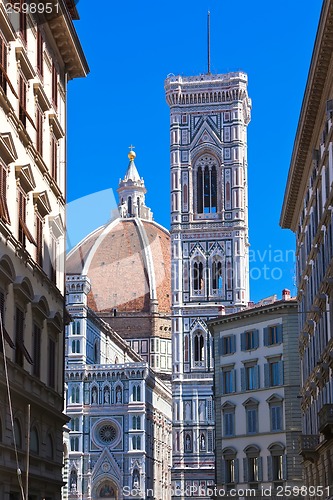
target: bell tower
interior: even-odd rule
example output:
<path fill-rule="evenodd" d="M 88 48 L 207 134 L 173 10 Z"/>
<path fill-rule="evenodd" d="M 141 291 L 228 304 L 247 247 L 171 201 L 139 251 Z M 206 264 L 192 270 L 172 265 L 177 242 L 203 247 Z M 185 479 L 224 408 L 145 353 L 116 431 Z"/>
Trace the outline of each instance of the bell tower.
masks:
<path fill-rule="evenodd" d="M 215 75 L 209 73 L 193 77 L 171 76 L 165 80 L 166 99 L 170 109 L 171 215 L 172 272 L 174 278 L 172 284 L 173 397 L 174 404 L 173 431 L 173 483 L 183 491 L 188 487 L 202 486 L 202 492 L 214 483 L 214 419 L 212 386 L 213 382 L 213 342 L 205 322 L 208 318 L 240 310 L 248 305 L 249 297 L 248 243 L 247 147 L 247 126 L 250 120 L 251 101 L 247 93 L 247 75 L 242 72 Z"/>

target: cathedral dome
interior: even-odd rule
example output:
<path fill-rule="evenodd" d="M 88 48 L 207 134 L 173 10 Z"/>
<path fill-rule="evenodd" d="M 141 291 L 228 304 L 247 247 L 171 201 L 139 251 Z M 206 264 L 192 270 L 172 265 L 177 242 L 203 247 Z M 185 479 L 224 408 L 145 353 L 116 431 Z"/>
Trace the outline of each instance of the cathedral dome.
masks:
<path fill-rule="evenodd" d="M 91 284 L 91 290 L 88 296 L 88 306 L 98 313 L 137 312 L 149 313 L 153 312 L 170 313 L 170 302 L 171 280 L 170 236 L 167 230 L 152 220 L 145 220 L 138 217 L 119 217 L 96 230 L 86 237 L 68 254 L 66 269 L 67 274 L 83 274 L 89 277 Z"/>
<path fill-rule="evenodd" d="M 170 313 L 171 299 L 171 271 L 170 238 L 169 232 L 165 228 L 154 222 L 151 210 L 145 204 L 145 196 L 146 190 L 143 178 L 141 178 L 134 162 L 136 155 L 131 147 L 128 155 L 129 163 L 124 178 L 120 180 L 117 191 L 119 195 L 119 217 L 94 231 L 80 242 L 68 255 L 66 273 L 87 275 L 91 283 L 91 290 L 88 296 L 88 306 L 105 317 L 115 316 L 119 313 L 146 313 L 150 314 L 161 313 Z"/>

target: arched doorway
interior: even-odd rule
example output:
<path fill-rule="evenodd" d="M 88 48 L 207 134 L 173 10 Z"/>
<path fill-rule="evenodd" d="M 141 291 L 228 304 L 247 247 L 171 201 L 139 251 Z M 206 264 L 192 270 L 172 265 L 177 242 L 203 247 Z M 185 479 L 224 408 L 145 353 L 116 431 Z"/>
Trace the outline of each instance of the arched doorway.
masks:
<path fill-rule="evenodd" d="M 118 499 L 117 490 L 114 484 L 109 481 L 105 481 L 98 487 L 97 494 L 97 499 L 107 498 L 109 499 L 116 500 Z"/>

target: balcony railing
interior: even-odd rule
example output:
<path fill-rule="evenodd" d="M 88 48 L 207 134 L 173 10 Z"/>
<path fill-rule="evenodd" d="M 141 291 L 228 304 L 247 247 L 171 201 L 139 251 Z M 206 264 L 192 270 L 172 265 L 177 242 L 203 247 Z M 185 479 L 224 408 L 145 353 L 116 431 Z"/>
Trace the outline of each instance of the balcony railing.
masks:
<path fill-rule="evenodd" d="M 300 449 L 299 453 L 302 455 L 305 460 L 309 460 L 313 462 L 315 458 L 317 453 L 316 450 L 319 444 L 319 435 L 303 435 L 301 436 L 300 437 Z"/>
<path fill-rule="evenodd" d="M 325 437 L 333 436 L 333 404 L 325 404 L 319 412 L 318 414 L 319 422 L 319 431 L 325 435 Z"/>

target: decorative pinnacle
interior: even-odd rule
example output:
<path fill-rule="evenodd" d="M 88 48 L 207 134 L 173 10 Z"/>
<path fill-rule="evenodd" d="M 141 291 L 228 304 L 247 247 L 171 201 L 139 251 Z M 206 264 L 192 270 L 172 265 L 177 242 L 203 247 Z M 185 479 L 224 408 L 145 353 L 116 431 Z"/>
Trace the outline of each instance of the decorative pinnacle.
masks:
<path fill-rule="evenodd" d="M 136 154 L 133 150 L 135 147 L 132 145 L 130 145 L 129 148 L 130 150 L 128 154 L 128 157 L 130 161 L 133 161 L 136 156 Z"/>

